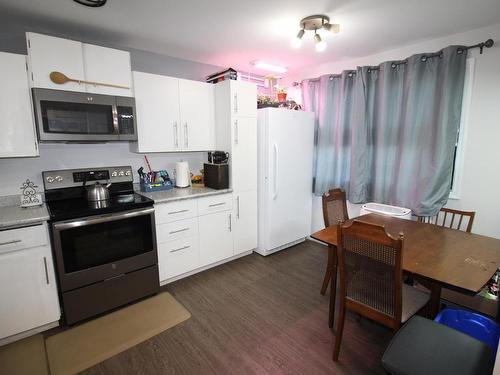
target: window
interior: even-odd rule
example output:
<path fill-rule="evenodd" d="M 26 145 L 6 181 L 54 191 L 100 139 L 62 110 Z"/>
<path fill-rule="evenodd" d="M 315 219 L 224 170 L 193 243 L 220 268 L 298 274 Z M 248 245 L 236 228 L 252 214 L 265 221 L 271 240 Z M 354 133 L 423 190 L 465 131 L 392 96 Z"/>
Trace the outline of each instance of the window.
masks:
<path fill-rule="evenodd" d="M 467 132 L 472 94 L 473 78 L 474 74 L 475 62 L 475 58 L 468 58 L 466 61 L 466 67 L 462 105 L 460 125 L 458 130 L 456 143 L 455 147 L 454 162 L 452 176 L 452 180 L 450 186 L 450 199 L 460 199 L 461 185 L 463 170 Z"/>

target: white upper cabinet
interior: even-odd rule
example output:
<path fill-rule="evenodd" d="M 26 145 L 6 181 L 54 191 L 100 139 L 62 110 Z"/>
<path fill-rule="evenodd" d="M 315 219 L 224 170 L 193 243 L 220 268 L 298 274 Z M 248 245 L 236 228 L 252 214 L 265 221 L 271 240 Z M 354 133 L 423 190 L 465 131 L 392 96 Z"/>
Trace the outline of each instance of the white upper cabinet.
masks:
<path fill-rule="evenodd" d="M 206 151 L 214 149 L 215 141 L 215 123 L 214 100 L 214 85 L 207 83 L 182 79 L 179 79 L 179 91 L 180 117 L 182 129 L 182 141 L 181 148 L 185 150 L 193 150 Z"/>
<path fill-rule="evenodd" d="M 135 145 L 134 151 L 139 152 L 159 152 L 178 151 L 180 144 L 179 109 L 178 80 L 174 78 L 163 76 L 139 72 L 133 72 L 137 119 L 137 129 L 138 141 Z"/>
<path fill-rule="evenodd" d="M 86 91 L 99 94 L 104 94 L 120 96 L 133 96 L 131 67 L 130 56 L 129 52 L 110 48 L 87 44 L 83 44 L 83 55 L 85 78 L 88 81 L 103 83 L 127 87 L 125 88 L 120 88 L 96 85 L 86 85 Z"/>
<path fill-rule="evenodd" d="M 32 87 L 104 94 L 123 96 L 133 96 L 131 80 L 131 65 L 129 52 L 83 43 L 76 41 L 34 33 L 27 33 L 28 58 L 32 77 L 31 81 Z M 57 71 L 74 80 L 83 80 L 128 87 L 124 88 L 116 88 L 99 85 L 88 85 L 76 82 L 69 82 L 62 84 L 53 83 L 49 78 L 52 71 Z"/>
<path fill-rule="evenodd" d="M 133 147 L 134 152 L 177 152 L 214 150 L 215 144 L 214 85 L 196 81 L 181 80 L 177 78 L 138 72 L 133 72 L 133 77 L 137 116 L 138 141 Z"/>
<path fill-rule="evenodd" d="M 256 103 L 257 99 L 257 94 L 256 85 L 248 82 L 238 81 L 232 80 L 228 82 L 230 82 L 231 99 L 231 108 L 232 114 L 239 116 L 257 117 L 257 107 Z"/>
<path fill-rule="evenodd" d="M 0 112 L 2 119 L 0 122 L 0 157 L 27 157 L 39 155 L 33 117 L 27 68 L 26 63 L 26 56 L 0 52 L 0 80 L 1 84 L 0 97 Z"/>
<path fill-rule="evenodd" d="M 28 56 L 30 65 L 33 87 L 64 90 L 69 91 L 85 91 L 85 85 L 73 82 L 69 82 L 62 85 L 53 83 L 49 76 L 52 71 L 58 71 L 73 79 L 80 80 L 85 80 L 82 52 L 82 43 L 77 41 L 54 37 L 33 33 L 27 33 Z"/>
<path fill-rule="evenodd" d="M 236 192 L 252 190 L 256 190 L 257 172 L 257 119 L 254 117 L 234 117 L 232 123 L 232 148 L 231 146 L 232 154 L 231 165 L 232 179 L 232 187 Z"/>

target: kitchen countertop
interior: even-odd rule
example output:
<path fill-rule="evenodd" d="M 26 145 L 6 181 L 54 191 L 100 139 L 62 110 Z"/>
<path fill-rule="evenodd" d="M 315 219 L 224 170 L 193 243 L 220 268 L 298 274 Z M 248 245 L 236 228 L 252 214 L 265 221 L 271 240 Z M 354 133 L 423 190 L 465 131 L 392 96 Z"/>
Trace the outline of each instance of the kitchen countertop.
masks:
<path fill-rule="evenodd" d="M 198 198 L 206 196 L 218 195 L 232 192 L 232 189 L 225 189 L 217 190 L 209 188 L 202 186 L 196 186 L 184 188 L 174 188 L 170 190 L 165 191 L 149 192 L 141 192 L 137 184 L 136 191 L 140 194 L 154 200 L 156 204 L 157 203 L 164 203 L 181 200 L 188 199 Z"/>
<path fill-rule="evenodd" d="M 45 204 L 41 206 L 23 208 L 18 205 L 16 206 L 0 206 L 0 230 L 28 225 L 35 224 L 49 220 L 49 214 Z"/>

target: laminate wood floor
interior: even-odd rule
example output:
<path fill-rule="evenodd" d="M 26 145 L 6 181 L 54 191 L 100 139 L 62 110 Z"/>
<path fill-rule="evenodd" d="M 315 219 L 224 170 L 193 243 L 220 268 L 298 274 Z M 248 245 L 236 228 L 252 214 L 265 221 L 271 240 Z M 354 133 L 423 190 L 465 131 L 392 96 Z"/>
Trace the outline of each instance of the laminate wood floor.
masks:
<path fill-rule="evenodd" d="M 298 374 L 385 374 L 379 361 L 392 335 L 391 331 L 368 320 L 359 318 L 348 312 L 345 327 L 339 362 L 335 363 L 331 360 L 334 335 L 328 326 L 328 296 L 321 296 L 319 292 L 323 276 L 326 259 L 326 247 L 310 241 L 306 242 L 267 257 L 254 254 L 170 284 L 164 287 L 191 312 L 192 318 L 85 371 L 86 375 L 131 374 Z"/>

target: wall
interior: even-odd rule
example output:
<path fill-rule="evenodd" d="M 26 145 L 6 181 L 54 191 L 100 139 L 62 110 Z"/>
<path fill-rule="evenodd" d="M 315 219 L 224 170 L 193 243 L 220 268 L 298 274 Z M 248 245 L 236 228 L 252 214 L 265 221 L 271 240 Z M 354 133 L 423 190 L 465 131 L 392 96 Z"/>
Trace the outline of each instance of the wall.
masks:
<path fill-rule="evenodd" d="M 0 175 L 2 176 L 0 186 L 0 195 L 19 194 L 21 183 L 28 178 L 33 181 L 39 186 L 39 190 L 43 190 L 41 171 L 57 169 L 127 165 L 131 165 L 134 172 L 141 166 L 146 167 L 143 155 L 130 152 L 128 142 L 93 144 L 40 144 L 40 158 L 0 159 Z M 119 46 L 101 43 L 86 35 L 78 35 L 55 31 L 50 25 L 20 19 L 15 22 L 0 22 L 0 51 L 22 54 L 26 54 L 25 31 L 31 31 L 56 36 L 69 38 L 82 41 L 130 51 L 131 57 L 132 70 L 166 75 L 195 80 L 204 80 L 205 76 L 222 69 L 216 66 L 179 59 L 146 51 L 123 48 Z M 205 151 L 196 153 L 161 153 L 147 155 L 153 169 L 167 169 L 168 173 L 172 173 L 176 162 L 182 159 L 188 162 L 193 173 L 198 174 L 206 157 Z M 138 177 L 136 173 L 134 177 L 137 182 Z"/>
<path fill-rule="evenodd" d="M 500 202 L 498 198 L 500 187 L 500 148 L 498 144 L 500 136 L 500 24 L 492 26 L 418 43 L 360 58 L 341 61 L 335 61 L 322 65 L 314 66 L 295 77 L 288 77 L 289 82 L 315 77 L 325 74 L 336 74 L 345 69 L 351 69 L 364 65 L 376 65 L 384 61 L 403 59 L 413 54 L 436 51 L 451 44 L 472 45 L 490 38 L 495 41 L 495 46 L 484 51 L 483 55 L 479 55 L 479 49 L 470 50 L 469 55 L 475 58 L 475 68 L 469 114 L 465 124 L 467 131 L 465 142 L 461 187 L 459 199 L 449 199 L 447 206 L 455 209 L 473 210 L 477 212 L 472 232 L 494 237 L 500 238 Z M 323 227 L 320 198 L 315 197 L 313 207 L 312 231 L 315 231 Z M 359 214 L 359 205 L 350 205 L 350 210 L 353 215 Z"/>
<path fill-rule="evenodd" d="M 28 178 L 33 181 L 39 186 L 39 190 L 43 192 L 43 185 L 40 172 L 46 170 L 114 166 L 131 165 L 133 169 L 135 182 L 138 182 L 137 170 L 142 166 L 147 169 L 143 154 L 130 153 L 128 143 L 117 142 L 119 143 L 86 144 L 60 144 L 54 143 L 40 144 L 40 157 L 34 158 L 20 158 L 0 159 L 0 175 L 2 176 L 0 186 L 0 196 L 5 195 L 20 194 L 21 183 Z M 180 160 L 188 161 L 191 171 L 197 175 L 206 157 L 206 153 L 199 152 L 197 153 L 160 153 L 147 155 L 153 170 L 166 169 L 172 177 L 176 162 Z"/>
<path fill-rule="evenodd" d="M 132 70 L 172 76 L 180 78 L 204 81 L 206 76 L 221 70 L 221 67 L 213 65 L 190 61 L 143 50 L 133 49 L 123 47 L 116 43 L 107 43 L 99 38 L 99 33 L 95 33 L 91 35 L 84 33 L 77 33 L 71 32 L 62 25 L 57 25 L 46 23 L 36 20 L 20 18 L 13 22 L 5 21 L 0 15 L 0 51 L 22 54 L 27 54 L 25 33 L 28 31 L 66 38 L 108 47 L 130 51 Z M 115 39 L 120 40 L 117 36 Z"/>

